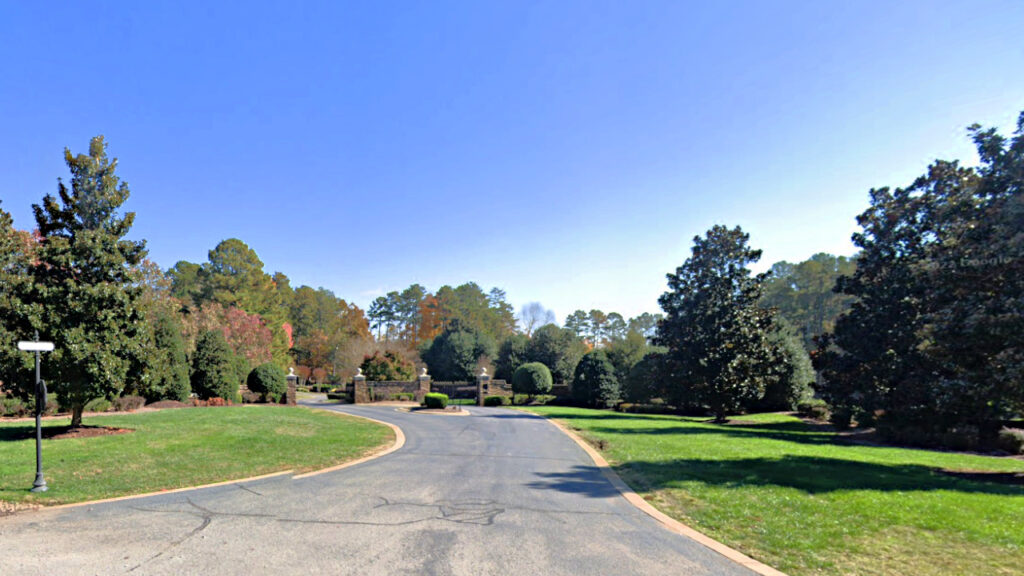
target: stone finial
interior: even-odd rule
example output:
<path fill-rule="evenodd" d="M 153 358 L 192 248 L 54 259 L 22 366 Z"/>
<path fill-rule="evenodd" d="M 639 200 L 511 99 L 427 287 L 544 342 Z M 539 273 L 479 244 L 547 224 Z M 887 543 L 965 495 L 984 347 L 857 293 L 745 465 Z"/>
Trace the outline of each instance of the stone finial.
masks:
<path fill-rule="evenodd" d="M 482 367 L 481 370 L 481 372 L 479 376 L 484 377 L 489 376 L 487 373 L 487 369 L 486 367 Z"/>
<path fill-rule="evenodd" d="M 357 367 L 357 372 L 356 376 L 363 376 L 363 373 L 361 367 L 359 367 L 358 369 Z"/>
<path fill-rule="evenodd" d="M 426 367 L 421 368 L 421 372 L 420 377 L 426 377 L 428 376 L 428 372 Z"/>
<path fill-rule="evenodd" d="M 288 377 L 296 377 L 296 375 L 294 373 L 294 369 L 293 367 L 289 367 L 289 372 L 287 376 Z"/>

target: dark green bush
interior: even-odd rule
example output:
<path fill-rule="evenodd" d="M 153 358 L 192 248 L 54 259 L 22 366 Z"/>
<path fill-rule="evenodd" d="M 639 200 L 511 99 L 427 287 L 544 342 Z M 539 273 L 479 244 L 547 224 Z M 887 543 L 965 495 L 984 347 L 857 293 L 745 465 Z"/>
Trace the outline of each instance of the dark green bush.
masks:
<path fill-rule="evenodd" d="M 448 405 L 449 399 L 447 395 L 439 393 L 429 393 L 424 396 L 424 404 L 426 408 L 443 409 Z"/>
<path fill-rule="evenodd" d="M 227 400 L 232 400 L 237 396 L 240 382 L 236 370 L 235 356 L 225 339 L 223 333 L 215 330 L 205 332 L 199 337 L 192 360 L 191 379 L 191 386 L 199 398 L 204 400 L 217 397 Z"/>
<path fill-rule="evenodd" d="M 572 386 L 572 396 L 575 401 L 593 407 L 614 407 L 620 400 L 620 387 L 615 375 L 614 368 L 603 350 L 594 350 L 585 355 L 576 368 Z"/>
<path fill-rule="evenodd" d="M 509 404 L 509 398 L 504 396 L 488 396 L 484 398 L 484 406 L 504 406 Z"/>
<path fill-rule="evenodd" d="M 819 420 L 824 420 L 830 417 L 828 406 L 822 399 L 810 399 L 798 403 L 797 410 L 800 415 L 807 418 Z"/>
<path fill-rule="evenodd" d="M 256 394 L 262 395 L 265 400 L 274 403 L 278 402 L 287 390 L 287 381 L 285 373 L 280 367 L 273 363 L 266 363 L 258 366 L 249 373 L 246 382 L 250 391 Z"/>
<path fill-rule="evenodd" d="M 1015 455 L 1024 455 L 1024 429 L 1011 428 L 1003 427 L 999 432 L 997 436 L 996 443 L 998 448 Z"/>
<path fill-rule="evenodd" d="M 551 390 L 553 383 L 551 372 L 545 364 L 538 362 L 531 362 L 522 365 L 513 372 L 512 384 L 512 388 L 515 393 L 533 396 L 540 394 L 545 394 Z"/>
<path fill-rule="evenodd" d="M 411 401 L 415 398 L 413 393 L 396 393 L 390 395 L 390 400 L 395 401 Z"/>

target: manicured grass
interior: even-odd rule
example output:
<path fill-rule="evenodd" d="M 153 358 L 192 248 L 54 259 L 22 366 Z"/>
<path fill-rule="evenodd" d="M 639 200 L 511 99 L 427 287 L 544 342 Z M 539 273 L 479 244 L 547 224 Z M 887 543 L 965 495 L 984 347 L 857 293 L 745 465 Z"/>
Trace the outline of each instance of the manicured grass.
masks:
<path fill-rule="evenodd" d="M 356 418 L 295 407 L 273 406 L 241 406 L 229 407 L 175 409 L 126 415 L 86 417 L 84 424 L 135 429 L 133 433 L 85 438 L 43 439 L 44 471 L 50 490 L 37 495 L 28 491 L 34 479 L 35 461 L 34 439 L 24 438 L 34 430 L 34 422 L 0 423 L 0 500 L 28 503 L 60 504 L 199 485 L 292 469 L 297 472 L 322 468 L 353 459 L 393 440 L 393 432 L 386 426 Z M 43 421 L 45 426 L 67 426 L 69 419 Z"/>
<path fill-rule="evenodd" d="M 702 418 L 626 414 L 559 407 L 530 407 L 531 411 L 562 421 L 588 438 L 605 440 L 605 456 L 627 483 L 662 511 L 766 563 L 794 575 L 825 574 L 1021 574 L 1024 569 L 1024 486 L 952 477 L 941 470 L 1024 472 L 1024 460 L 911 449 L 849 445 L 838 441 L 834 433 L 816 429 L 791 416 L 776 414 L 739 416 L 747 424 L 715 425 Z"/>

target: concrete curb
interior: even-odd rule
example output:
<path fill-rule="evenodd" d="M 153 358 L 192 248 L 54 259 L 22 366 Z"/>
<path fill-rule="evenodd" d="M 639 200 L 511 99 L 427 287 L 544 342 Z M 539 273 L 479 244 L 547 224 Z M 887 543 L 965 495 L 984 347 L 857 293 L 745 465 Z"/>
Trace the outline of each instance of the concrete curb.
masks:
<path fill-rule="evenodd" d="M 396 451 L 405 445 L 406 438 L 403 431 L 396 425 L 364 416 L 341 412 L 339 411 L 321 408 L 310 408 L 313 410 L 331 413 L 336 415 L 351 416 L 388 426 L 395 433 L 395 441 L 391 446 L 358 459 L 347 462 L 327 468 L 294 476 L 293 479 L 301 479 L 339 470 L 381 457 Z"/>
<path fill-rule="evenodd" d="M 56 510 L 80 507 L 178 493 L 249 482 L 293 474 L 292 468 L 281 471 L 245 478 L 229 480 L 208 484 L 117 497 L 51 506 L 41 506 L 24 512 L 40 512 L 50 510 Z M 298 475 L 293 475 L 292 479 L 301 479 L 341 469 L 384 456 L 401 448 L 405 442 L 405 436 L 401 429 L 392 424 L 371 418 L 326 409 L 306 407 L 309 409 L 326 412 L 336 415 L 351 416 L 367 420 L 387 426 L 393 430 L 396 436 L 395 442 L 391 446 L 358 459 L 330 467 Z"/>
<path fill-rule="evenodd" d="M 580 446 L 591 458 L 604 475 L 622 495 L 631 504 L 656 520 L 669 531 L 687 537 L 762 576 L 787 576 L 784 573 L 752 558 L 668 516 L 655 508 L 629 487 L 610 466 L 600 453 L 574 432 L 561 423 L 545 416 L 537 414 L 555 426 Z"/>
<path fill-rule="evenodd" d="M 39 512 L 49 510 L 54 510 L 94 505 L 135 499 L 168 494 L 172 494 L 215 487 L 254 481 L 290 474 L 294 471 L 290 469 L 282 471 L 251 477 L 195 486 L 139 494 L 116 497 L 104 499 L 50 506 L 43 506 L 35 510 Z"/>

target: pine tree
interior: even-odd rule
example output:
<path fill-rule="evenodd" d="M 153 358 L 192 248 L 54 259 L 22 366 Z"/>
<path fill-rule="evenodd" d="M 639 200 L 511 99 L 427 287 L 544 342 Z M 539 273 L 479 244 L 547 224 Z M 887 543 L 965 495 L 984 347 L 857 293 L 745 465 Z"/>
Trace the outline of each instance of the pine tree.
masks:
<path fill-rule="evenodd" d="M 88 153 L 75 156 L 66 148 L 65 159 L 71 173 L 71 188 L 59 181 L 57 198 L 47 194 L 42 204 L 33 206 L 37 227 L 42 238 L 38 251 L 38 264 L 31 268 L 32 281 L 31 300 L 40 304 L 40 336 L 55 342 L 55 352 L 47 358 L 48 387 L 72 408 L 72 426 L 80 426 L 84 404 L 96 397 L 114 397 L 122 390 L 139 336 L 141 320 L 137 304 L 142 289 L 134 283 L 133 270 L 146 254 L 145 243 L 125 239 L 134 219 L 134 213 L 117 214 L 119 209 L 129 196 L 129 189 L 115 174 L 117 160 L 108 160 L 104 138 L 99 136 L 91 140 Z"/>

